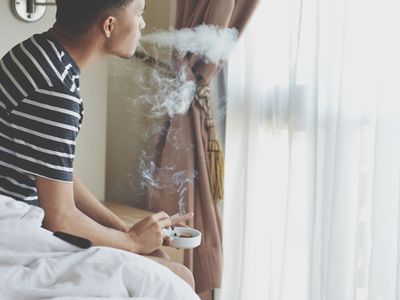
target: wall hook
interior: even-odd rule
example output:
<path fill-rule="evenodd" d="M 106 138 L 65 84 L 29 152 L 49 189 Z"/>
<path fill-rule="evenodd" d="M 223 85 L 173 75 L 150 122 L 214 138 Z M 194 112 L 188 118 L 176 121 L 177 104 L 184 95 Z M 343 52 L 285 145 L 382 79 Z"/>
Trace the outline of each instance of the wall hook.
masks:
<path fill-rule="evenodd" d="M 17 17 L 27 22 L 35 22 L 43 17 L 46 11 L 47 6 L 48 6 L 57 4 L 53 2 L 48 2 L 45 0 L 11 0 L 11 6 L 14 13 Z"/>

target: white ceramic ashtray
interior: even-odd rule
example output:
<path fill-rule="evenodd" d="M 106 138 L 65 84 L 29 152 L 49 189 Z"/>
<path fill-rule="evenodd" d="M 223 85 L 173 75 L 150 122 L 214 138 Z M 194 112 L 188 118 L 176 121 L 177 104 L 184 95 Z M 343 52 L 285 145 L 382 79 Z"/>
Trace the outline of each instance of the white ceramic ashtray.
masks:
<path fill-rule="evenodd" d="M 166 235 L 170 237 L 172 241 L 171 246 L 175 248 L 186 249 L 191 249 L 196 247 L 200 245 L 201 243 L 201 232 L 195 229 L 188 227 L 177 227 L 173 228 L 165 228 L 164 231 Z"/>

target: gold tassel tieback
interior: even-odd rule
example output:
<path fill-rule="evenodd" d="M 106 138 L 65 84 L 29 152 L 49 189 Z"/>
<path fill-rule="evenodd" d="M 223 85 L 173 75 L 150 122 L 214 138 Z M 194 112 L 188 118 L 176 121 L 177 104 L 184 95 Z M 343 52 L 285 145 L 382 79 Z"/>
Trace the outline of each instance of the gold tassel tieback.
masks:
<path fill-rule="evenodd" d="M 216 203 L 224 199 L 224 161 L 222 148 L 220 143 L 216 138 L 215 128 L 212 111 L 210 93 L 210 89 L 208 85 L 199 85 L 196 92 L 195 99 L 196 103 L 198 103 L 205 113 L 206 119 L 206 125 L 208 132 L 208 145 L 207 149 L 208 155 L 209 171 L 210 187 L 213 200 Z"/>
<path fill-rule="evenodd" d="M 218 140 L 209 140 L 208 145 L 208 149 L 210 168 L 210 179 L 211 191 L 213 199 L 216 202 L 222 201 L 224 197 L 224 160 L 221 146 Z"/>

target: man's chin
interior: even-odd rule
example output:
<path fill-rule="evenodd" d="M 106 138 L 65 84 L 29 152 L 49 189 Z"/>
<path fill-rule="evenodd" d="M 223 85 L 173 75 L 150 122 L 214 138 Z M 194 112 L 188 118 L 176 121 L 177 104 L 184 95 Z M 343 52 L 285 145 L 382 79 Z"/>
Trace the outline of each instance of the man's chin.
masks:
<path fill-rule="evenodd" d="M 126 51 L 122 51 L 114 52 L 113 55 L 123 59 L 128 59 L 132 58 L 137 50 L 139 43 L 136 43 L 130 46 L 132 47 L 124 49 Z"/>
<path fill-rule="evenodd" d="M 134 57 L 134 55 L 136 51 L 136 49 L 134 49 L 134 50 L 128 53 L 121 55 L 119 55 L 120 58 L 125 59 L 129 59 L 133 57 Z"/>

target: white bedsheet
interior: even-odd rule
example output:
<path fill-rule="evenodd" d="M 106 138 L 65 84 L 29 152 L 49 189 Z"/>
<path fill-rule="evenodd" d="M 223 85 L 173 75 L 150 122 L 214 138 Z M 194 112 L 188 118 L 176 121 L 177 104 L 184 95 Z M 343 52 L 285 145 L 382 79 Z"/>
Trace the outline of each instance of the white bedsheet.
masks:
<path fill-rule="evenodd" d="M 124 251 L 105 247 L 93 247 L 84 251 L 53 236 L 51 232 L 41 228 L 44 213 L 42 209 L 25 204 L 6 197 L 0 196 L 0 300 L 30 300 L 43 299 L 64 300 L 125 299 L 148 300 L 152 299 L 185 300 L 199 299 L 190 286 L 165 267 L 145 257 Z"/>

